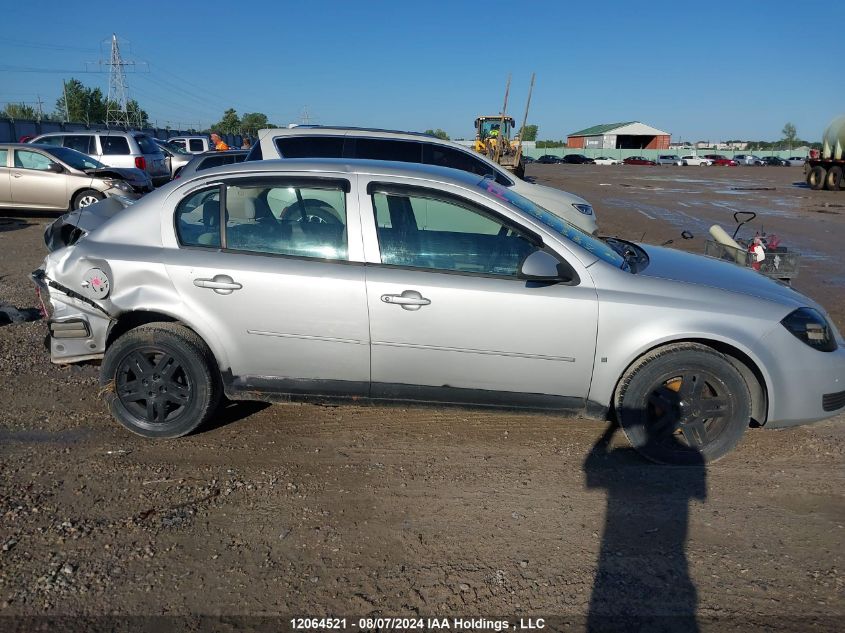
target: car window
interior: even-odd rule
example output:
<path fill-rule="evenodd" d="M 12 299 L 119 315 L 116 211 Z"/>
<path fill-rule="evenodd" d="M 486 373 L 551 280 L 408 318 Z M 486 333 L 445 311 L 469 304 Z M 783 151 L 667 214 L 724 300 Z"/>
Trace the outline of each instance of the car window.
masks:
<path fill-rule="evenodd" d="M 7 167 L 7 163 L 8 151 L 7 149 L 0 149 L 0 167 L 4 167 L 3 168 Z"/>
<path fill-rule="evenodd" d="M 93 136 L 89 135 L 68 135 L 64 137 L 64 147 L 72 149 L 86 154 L 95 153 Z"/>
<path fill-rule="evenodd" d="M 484 176 L 490 174 L 495 175 L 497 183 L 510 187 L 513 183 L 488 164 L 467 152 L 450 147 L 433 144 L 424 144 L 423 163 L 451 168 Z"/>
<path fill-rule="evenodd" d="M 187 147 L 186 141 L 183 139 L 169 139 L 169 142 L 179 146 L 184 149 L 188 148 Z"/>
<path fill-rule="evenodd" d="M 355 157 L 361 159 L 419 163 L 423 162 L 422 151 L 422 144 L 418 142 L 389 139 L 378 139 L 356 138 L 355 143 Z"/>
<path fill-rule="evenodd" d="M 377 187 L 371 194 L 375 212 L 381 262 L 385 264 L 477 274 L 516 277 L 522 260 L 536 248 L 534 242 L 510 225 L 470 203 L 451 198 L 445 198 L 435 192 L 379 191 Z"/>
<path fill-rule="evenodd" d="M 62 146 L 63 136 L 59 135 L 55 136 L 50 136 L 37 140 L 37 144 L 44 144 L 56 146 Z"/>
<path fill-rule="evenodd" d="M 253 145 L 251 149 L 245 158 L 246 161 L 263 160 L 263 153 L 261 148 L 261 144 L 262 143 L 258 142 Z"/>
<path fill-rule="evenodd" d="M 219 199 L 220 186 L 215 186 L 190 194 L 177 205 L 175 216 L 175 224 L 177 234 L 180 244 L 187 246 L 197 246 L 219 248 L 221 243 L 220 236 L 220 204 Z"/>
<path fill-rule="evenodd" d="M 146 135 L 136 135 L 134 138 L 140 149 L 143 154 L 156 154 L 160 153 L 160 149 L 156 143 Z"/>
<path fill-rule="evenodd" d="M 256 185 L 227 185 L 225 199 L 226 215 L 225 242 L 228 249 L 267 254 L 287 255 L 335 260 L 348 260 L 345 193 L 339 186 L 328 184 L 324 187 L 293 182 L 271 183 L 264 182 Z"/>
<path fill-rule="evenodd" d="M 202 139 L 189 139 L 188 144 L 190 151 L 194 152 L 195 151 L 203 151 L 206 149 Z M 180 144 L 184 145 L 184 140 Z"/>
<path fill-rule="evenodd" d="M 36 170 L 41 171 L 47 171 L 54 162 L 45 155 L 33 151 L 16 149 L 15 151 L 14 162 L 15 167 L 19 168 Z"/>
<path fill-rule="evenodd" d="M 274 139 L 281 157 L 286 158 L 341 158 L 343 154 L 343 147 L 344 141 L 343 137 L 316 137 L 305 136 L 301 137 L 281 137 Z"/>
<path fill-rule="evenodd" d="M 130 151 L 127 139 L 122 136 L 100 136 L 100 140 L 103 155 L 126 155 L 130 154 Z"/>

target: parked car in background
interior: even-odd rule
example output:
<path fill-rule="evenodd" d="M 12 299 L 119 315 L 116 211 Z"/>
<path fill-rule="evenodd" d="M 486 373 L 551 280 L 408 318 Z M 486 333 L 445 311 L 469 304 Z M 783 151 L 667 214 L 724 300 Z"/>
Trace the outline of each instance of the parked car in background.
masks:
<path fill-rule="evenodd" d="M 568 154 L 562 157 L 561 162 L 565 164 L 593 164 L 596 162 L 592 159 L 582 154 Z"/>
<path fill-rule="evenodd" d="M 82 153 L 68 148 L 49 145 L 0 143 L 0 207 L 51 210 L 80 209 L 103 199 L 107 196 L 117 195 L 134 199 L 153 189 L 149 176 L 139 169 L 109 167 Z"/>
<path fill-rule="evenodd" d="M 710 166 L 714 163 L 711 159 L 704 157 L 700 157 L 696 155 L 686 155 L 681 157 L 682 165 L 687 166 Z"/>
<path fill-rule="evenodd" d="M 681 159 L 678 155 L 672 154 L 670 155 L 659 155 L 655 162 L 659 165 L 670 165 L 681 166 L 683 163 Z"/>
<path fill-rule="evenodd" d="M 248 150 L 230 150 L 222 151 L 213 150 L 204 153 L 192 155 L 190 161 L 178 170 L 174 176 L 175 179 L 190 177 L 199 172 L 216 167 L 244 162 L 248 154 Z"/>
<path fill-rule="evenodd" d="M 600 165 L 617 165 L 621 164 L 621 161 L 610 157 L 601 156 L 594 159 L 595 164 Z"/>
<path fill-rule="evenodd" d="M 194 155 L 189 153 L 179 145 L 160 139 L 154 139 L 154 140 L 165 156 L 166 163 L 171 173 L 171 178 L 175 176 L 177 172 L 191 161 Z"/>
<path fill-rule="evenodd" d="M 426 164 L 457 169 L 483 176 L 489 176 L 499 184 L 513 190 L 591 234 L 598 230 L 593 207 L 585 200 L 571 193 L 526 181 L 484 156 L 456 143 L 423 134 L 374 129 L 312 126 L 308 127 L 264 129 L 259 131 L 259 139 L 248 155 L 247 161 L 275 158 L 341 158 L 378 160 Z"/>
<path fill-rule="evenodd" d="M 739 154 L 734 156 L 733 158 L 737 163 L 738 165 L 753 166 L 761 166 L 765 164 L 762 158 L 752 155 Z"/>
<path fill-rule="evenodd" d="M 635 448 L 654 461 L 698 465 L 731 452 L 750 425 L 779 428 L 829 418 L 845 408 L 841 393 L 845 364 L 845 343 L 820 304 L 746 267 L 677 250 L 591 236 L 490 177 L 406 161 L 295 160 L 242 163 L 195 174 L 135 203 L 129 212 L 96 221 L 91 210 L 62 218 L 88 227 L 69 234 L 68 245 L 49 254 L 33 278 L 48 306 L 48 346 L 54 363 L 100 360 L 101 391 L 113 417 L 128 430 L 151 439 L 181 437 L 214 418 L 222 399 L 340 398 L 352 403 L 367 399 L 571 411 L 599 419 L 614 416 Z"/>
<path fill-rule="evenodd" d="M 786 159 L 784 159 L 788 162 L 789 166 L 803 166 L 806 162 L 806 157 L 793 156 Z"/>
<path fill-rule="evenodd" d="M 705 155 L 705 157 L 711 160 L 713 165 L 718 166 L 737 166 L 738 164 L 736 161 L 723 155 L 713 154 Z"/>
<path fill-rule="evenodd" d="M 176 144 L 189 153 L 196 154 L 214 150 L 209 137 L 204 135 L 191 135 L 187 136 L 183 136 L 171 137 L 166 141 Z"/>
<path fill-rule="evenodd" d="M 788 161 L 775 156 L 766 156 L 761 159 L 764 165 L 769 166 L 790 166 Z"/>
<path fill-rule="evenodd" d="M 642 156 L 634 156 L 623 159 L 623 164 L 628 165 L 637 165 L 656 166 L 657 164 L 655 161 Z"/>
<path fill-rule="evenodd" d="M 556 164 L 561 162 L 561 158 L 557 156 L 553 155 L 541 155 L 536 161 L 537 163 L 544 164 Z"/>
<path fill-rule="evenodd" d="M 156 187 L 169 182 L 171 175 L 162 152 L 152 138 L 140 132 L 127 132 L 111 130 L 101 131 L 81 131 L 50 133 L 39 135 L 29 142 L 70 148 L 83 153 L 108 166 L 122 168 L 137 168 L 147 172 Z"/>
<path fill-rule="evenodd" d="M 524 155 L 523 154 L 522 159 L 525 164 L 528 164 L 536 162 L 536 161 L 537 160 L 530 156 Z"/>

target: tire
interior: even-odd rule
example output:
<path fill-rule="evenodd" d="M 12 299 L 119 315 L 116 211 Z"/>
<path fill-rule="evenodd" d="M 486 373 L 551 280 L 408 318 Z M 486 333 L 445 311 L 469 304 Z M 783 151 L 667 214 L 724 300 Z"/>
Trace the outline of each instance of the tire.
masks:
<path fill-rule="evenodd" d="M 739 372 L 723 354 L 701 344 L 685 343 L 658 348 L 640 358 L 625 372 L 618 386 L 615 401 L 617 419 L 632 446 L 651 461 L 670 464 L 692 464 L 716 461 L 728 453 L 738 444 L 750 422 L 751 398 L 747 384 Z"/>
<path fill-rule="evenodd" d="M 837 165 L 834 165 L 828 171 L 825 180 L 825 189 L 832 191 L 840 191 L 843 181 L 843 169 Z"/>
<path fill-rule="evenodd" d="M 102 364 L 100 380 L 105 389 L 105 397 L 113 417 L 130 431 L 147 438 L 174 438 L 186 435 L 208 420 L 217 408 L 222 392 L 219 375 L 212 354 L 203 341 L 193 332 L 183 326 L 172 323 L 154 323 L 140 326 L 123 334 L 107 349 Z"/>
<path fill-rule="evenodd" d="M 820 190 L 824 188 L 827 174 L 826 169 L 818 164 L 810 169 L 807 175 L 806 181 L 809 187 L 814 190 Z"/>
<path fill-rule="evenodd" d="M 71 206 L 73 210 L 77 210 L 103 200 L 106 197 L 102 193 L 93 189 L 86 189 L 75 194 L 71 202 Z"/>

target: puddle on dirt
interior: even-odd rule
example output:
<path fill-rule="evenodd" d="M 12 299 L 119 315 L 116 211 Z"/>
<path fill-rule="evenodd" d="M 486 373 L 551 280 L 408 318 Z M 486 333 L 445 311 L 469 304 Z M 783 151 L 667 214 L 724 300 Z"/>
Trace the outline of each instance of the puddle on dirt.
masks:
<path fill-rule="evenodd" d="M 34 444 L 54 444 L 62 446 L 69 446 L 83 441 L 94 434 L 91 429 L 83 428 L 75 428 L 52 432 L 50 431 L 26 430 L 18 431 L 4 430 L 0 430 L 0 444 L 15 442 L 15 443 Z"/>

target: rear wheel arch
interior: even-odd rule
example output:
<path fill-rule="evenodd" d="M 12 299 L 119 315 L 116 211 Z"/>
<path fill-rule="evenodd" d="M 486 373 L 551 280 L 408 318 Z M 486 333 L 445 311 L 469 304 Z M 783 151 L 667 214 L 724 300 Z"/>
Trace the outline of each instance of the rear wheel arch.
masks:
<path fill-rule="evenodd" d="M 734 367 L 742 376 L 746 383 L 751 396 L 752 410 L 752 426 L 763 426 L 767 418 L 768 410 L 768 386 L 764 375 L 756 361 L 740 349 L 728 343 L 711 339 L 689 338 L 662 342 L 642 351 L 627 364 L 619 376 L 614 387 L 610 406 L 615 407 L 617 395 L 623 380 L 633 367 L 637 365 L 642 359 L 661 349 L 681 346 L 690 343 L 704 346 L 723 354 Z"/>

